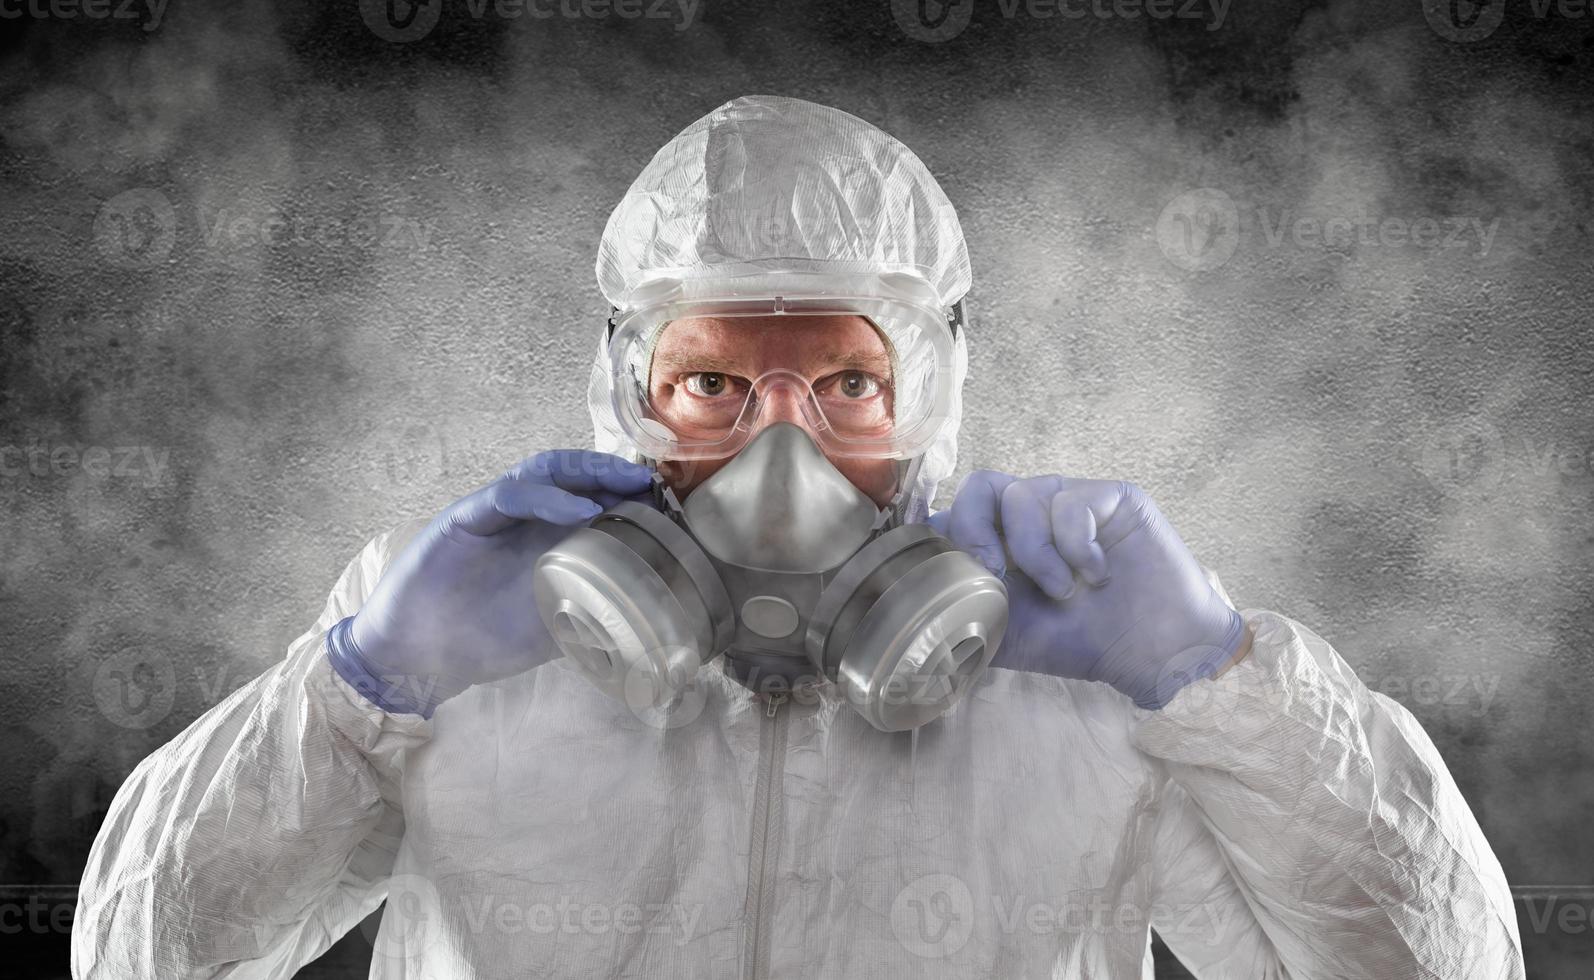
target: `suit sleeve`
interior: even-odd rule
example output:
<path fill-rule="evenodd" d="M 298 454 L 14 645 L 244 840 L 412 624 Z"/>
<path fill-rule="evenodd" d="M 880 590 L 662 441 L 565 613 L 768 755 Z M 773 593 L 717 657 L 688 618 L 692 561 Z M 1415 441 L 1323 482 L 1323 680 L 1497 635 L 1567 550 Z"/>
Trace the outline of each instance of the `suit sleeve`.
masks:
<path fill-rule="evenodd" d="M 1132 735 L 1138 749 L 1163 762 L 1169 775 L 1156 838 L 1159 891 L 1152 924 L 1170 948 L 1202 979 L 1256 977 L 1520 980 L 1525 974 L 1514 907 L 1502 869 L 1431 740 L 1405 707 L 1368 689 L 1325 641 L 1288 618 L 1266 612 L 1246 612 L 1255 635 L 1252 653 L 1221 677 L 1190 685 L 1160 712 L 1144 712 Z"/>
<path fill-rule="evenodd" d="M 393 554 L 415 529 L 407 526 L 372 541 L 345 570 L 316 623 L 292 644 L 285 659 L 219 703 L 138 765 L 119 790 L 92 848 L 81 885 L 72 938 L 72 975 L 79 980 L 110 978 L 288 978 L 381 904 L 404 825 L 397 788 L 402 754 L 430 738 L 430 723 L 416 716 L 390 716 L 369 704 L 331 671 L 324 653 L 325 633 L 364 602 Z"/>

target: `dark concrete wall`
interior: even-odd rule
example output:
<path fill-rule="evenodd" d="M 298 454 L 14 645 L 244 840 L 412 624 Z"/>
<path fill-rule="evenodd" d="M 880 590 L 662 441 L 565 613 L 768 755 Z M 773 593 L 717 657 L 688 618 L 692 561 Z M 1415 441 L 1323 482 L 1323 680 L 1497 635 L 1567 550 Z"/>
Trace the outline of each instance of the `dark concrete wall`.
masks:
<path fill-rule="evenodd" d="M 590 438 L 582 390 L 604 307 L 591 281 L 595 243 L 609 208 L 654 149 L 694 117 L 740 93 L 784 93 L 840 106 L 886 127 L 921 153 L 961 210 L 976 269 L 964 466 L 1135 479 L 1150 491 L 1243 606 L 1275 608 L 1315 627 L 1376 687 L 1408 704 L 1439 745 L 1516 886 L 1534 975 L 1567 977 L 1590 938 L 1556 914 L 1594 902 L 1591 631 L 1594 344 L 1589 335 L 1592 26 L 1562 8 L 1488 7 L 1472 41 L 1413 4 L 1240 0 L 1197 18 L 1043 18 L 983 0 L 929 32 L 910 3 L 663 5 L 667 18 L 507 18 L 451 0 L 426 35 L 404 43 L 357 2 L 180 3 L 153 14 L 7 19 L 0 79 L 0 474 L 3 761 L 0 765 L 0 882 L 14 895 L 74 880 L 111 795 L 135 762 L 284 652 L 359 544 L 401 518 L 427 514 L 525 454 Z"/>

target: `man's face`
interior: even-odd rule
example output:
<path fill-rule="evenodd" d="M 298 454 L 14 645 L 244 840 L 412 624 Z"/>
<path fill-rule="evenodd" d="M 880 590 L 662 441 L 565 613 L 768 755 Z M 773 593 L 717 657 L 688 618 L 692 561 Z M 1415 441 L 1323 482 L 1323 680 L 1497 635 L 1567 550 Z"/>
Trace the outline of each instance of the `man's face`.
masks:
<path fill-rule="evenodd" d="M 795 381 L 806 382 L 820 403 L 832 406 L 827 417 L 844 415 L 853 424 L 889 430 L 892 410 L 891 361 L 886 342 L 863 316 L 837 315 L 702 317 L 672 321 L 664 330 L 654 350 L 649 381 L 650 404 L 660 420 L 678 431 L 688 431 L 705 420 L 733 419 L 750 394 L 762 403 L 759 428 L 784 420 L 813 431 L 803 410 L 808 391 Z M 826 452 L 828 460 L 860 490 L 883 507 L 896 491 L 896 464 L 893 460 L 838 457 Z M 659 472 L 682 499 L 730 460 L 722 459 L 665 461 L 659 464 Z"/>

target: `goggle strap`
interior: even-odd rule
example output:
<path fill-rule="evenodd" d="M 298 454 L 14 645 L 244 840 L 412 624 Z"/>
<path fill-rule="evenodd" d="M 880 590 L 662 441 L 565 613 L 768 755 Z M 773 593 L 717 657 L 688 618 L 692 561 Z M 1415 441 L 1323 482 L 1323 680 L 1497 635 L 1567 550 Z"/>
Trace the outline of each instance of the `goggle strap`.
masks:
<path fill-rule="evenodd" d="M 965 315 L 964 300 L 960 299 L 950 307 L 946 314 L 949 330 L 954 341 L 965 322 Z M 611 312 L 607 320 L 607 338 L 612 341 L 617 326 L 621 311 L 616 307 L 611 307 Z"/>

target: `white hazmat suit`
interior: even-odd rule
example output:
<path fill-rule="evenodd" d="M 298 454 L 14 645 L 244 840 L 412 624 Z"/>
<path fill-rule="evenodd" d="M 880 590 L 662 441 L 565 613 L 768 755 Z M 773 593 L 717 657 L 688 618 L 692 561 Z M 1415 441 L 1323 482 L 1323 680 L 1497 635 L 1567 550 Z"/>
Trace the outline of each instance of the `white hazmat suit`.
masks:
<path fill-rule="evenodd" d="M 1150 977 L 1152 928 L 1200 978 L 1522 978 L 1514 905 L 1499 865 L 1430 740 L 1404 707 L 1366 688 L 1324 640 L 1275 612 L 1244 611 L 1255 634 L 1251 655 L 1217 679 L 1195 682 L 1160 711 L 1143 711 L 1106 685 L 991 668 L 952 712 L 916 733 L 879 733 L 825 687 L 817 699 L 757 699 L 710 663 L 684 706 L 671 715 L 635 711 L 598 691 L 564 661 L 466 691 L 424 718 L 384 714 L 329 669 L 325 632 L 358 609 L 419 522 L 377 537 L 346 569 L 321 613 L 279 664 L 217 705 L 136 768 L 117 795 L 85 871 L 72 941 L 75 978 L 288 978 L 387 899 L 370 975 L 381 978 L 531 977 Z M 727 264 L 750 264 L 755 275 L 791 272 L 791 259 L 908 269 L 955 302 L 969 285 L 962 235 L 932 178 L 900 144 L 850 116 L 789 99 L 738 99 L 693 125 L 651 162 L 605 234 L 599 280 L 622 310 L 638 280 Z M 761 238 L 736 234 L 746 161 L 848 157 L 874 164 L 823 172 L 826 195 L 763 199 L 813 251 L 759 266 Z M 592 407 L 599 448 L 629 453 L 605 392 L 606 348 L 595 367 Z M 918 473 L 926 499 L 956 460 L 953 423 Z"/>

